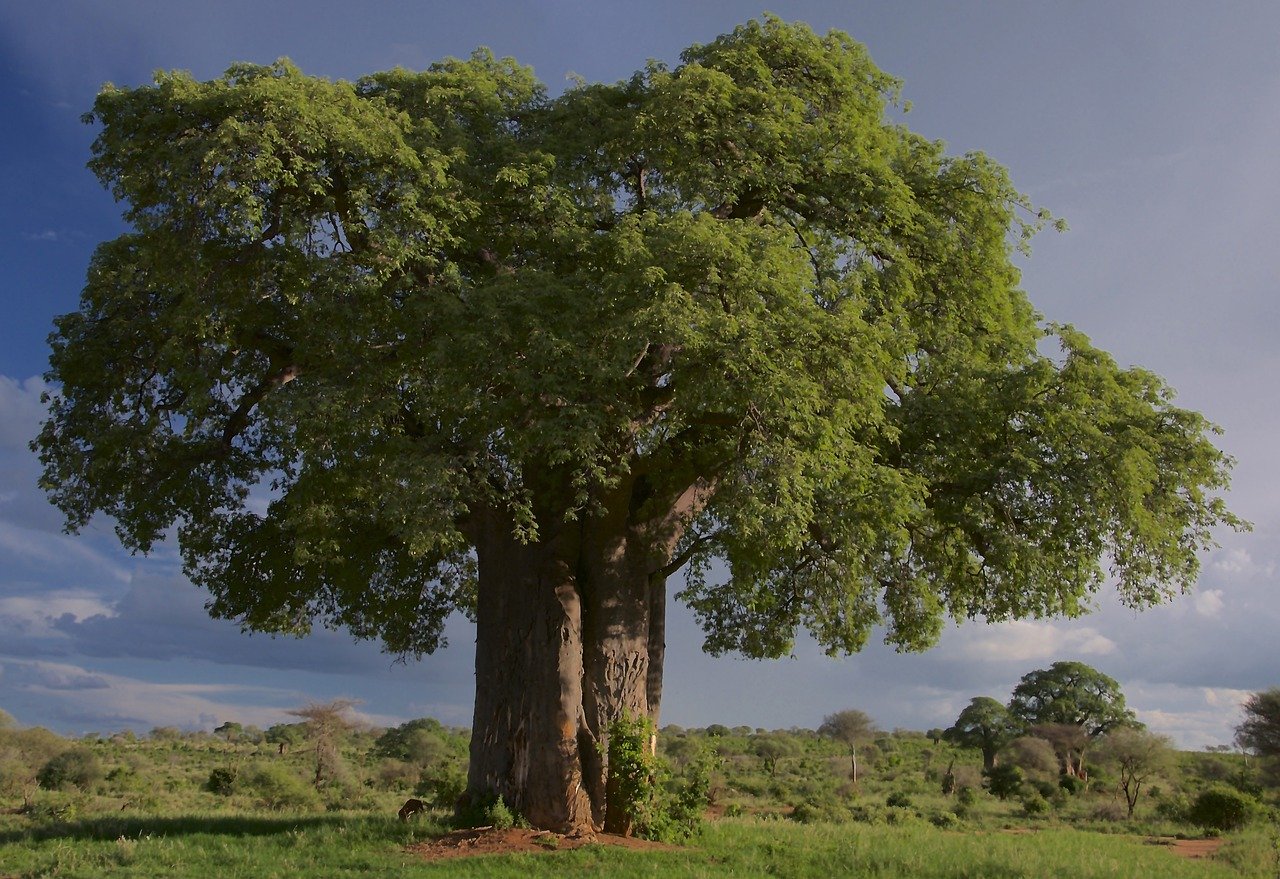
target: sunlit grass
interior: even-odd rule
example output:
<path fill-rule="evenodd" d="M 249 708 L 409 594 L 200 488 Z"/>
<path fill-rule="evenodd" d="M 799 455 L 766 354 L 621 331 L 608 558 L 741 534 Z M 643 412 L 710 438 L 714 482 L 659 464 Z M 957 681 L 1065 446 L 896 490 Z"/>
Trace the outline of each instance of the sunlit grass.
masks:
<path fill-rule="evenodd" d="M 975 879 L 1137 877 L 1216 879 L 1220 877 L 1274 877 L 1276 865 L 1272 840 L 1263 828 L 1231 838 L 1221 858 L 1191 862 L 1140 838 L 1056 828 L 1026 833 L 940 830 L 923 822 L 906 826 L 798 824 L 785 821 L 743 818 L 713 822 L 694 844 L 674 851 L 630 851 L 601 845 L 570 851 L 425 862 L 404 849 L 442 829 L 429 822 L 402 824 L 394 819 L 351 814 L 293 817 L 192 815 L 169 818 L 107 818 L 62 824 L 24 824 L 15 818 L 0 825 L 0 877 L 174 877 L 342 877 L 359 876 L 554 877 L 571 876 L 650 877 L 883 877 L 887 879 Z"/>

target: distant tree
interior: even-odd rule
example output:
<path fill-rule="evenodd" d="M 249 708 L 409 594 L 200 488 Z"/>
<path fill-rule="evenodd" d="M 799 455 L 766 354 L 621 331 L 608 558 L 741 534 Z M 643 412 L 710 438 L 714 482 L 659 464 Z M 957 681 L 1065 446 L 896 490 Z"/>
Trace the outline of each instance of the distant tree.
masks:
<path fill-rule="evenodd" d="M 1009 764 L 995 766 L 984 772 L 987 782 L 988 790 L 995 796 L 1003 800 L 1015 795 L 1021 790 L 1024 779 L 1023 771 L 1017 766 Z"/>
<path fill-rule="evenodd" d="M 1032 725 L 1029 730 L 1031 735 L 1048 743 L 1056 756 L 1060 773 L 1067 778 L 1087 779 L 1087 774 L 1084 764 L 1085 757 L 1093 740 L 1084 727 L 1066 723 L 1044 723 Z"/>
<path fill-rule="evenodd" d="M 928 739 L 935 745 L 939 744 L 945 736 L 945 731 L 941 728 L 930 728 L 925 734 Z"/>
<path fill-rule="evenodd" d="M 876 737 L 880 732 L 875 723 L 866 713 L 856 709 L 848 709 L 827 716 L 817 730 L 820 735 L 843 743 L 849 747 L 852 761 L 851 780 L 855 788 L 858 783 L 858 765 L 857 752 L 860 745 Z"/>
<path fill-rule="evenodd" d="M 429 766 L 450 758 L 461 757 L 465 752 L 465 743 L 433 718 L 420 718 L 384 731 L 375 741 L 374 750 L 379 756 L 400 760 L 422 767 Z"/>
<path fill-rule="evenodd" d="M 778 761 L 783 758 L 794 756 L 800 752 L 800 747 L 793 737 L 785 733 L 767 733 L 760 735 L 753 736 L 750 742 L 751 749 L 761 760 L 767 772 L 772 776 L 776 773 Z"/>
<path fill-rule="evenodd" d="M 243 725 L 237 722 L 228 721 L 215 728 L 213 731 L 214 735 L 224 739 L 229 742 L 233 742 L 237 741 L 241 738 L 243 731 Z"/>
<path fill-rule="evenodd" d="M 307 738 L 313 746 L 315 757 L 315 770 L 313 782 L 318 788 L 323 782 L 338 780 L 344 773 L 344 767 L 340 754 L 340 745 L 346 734 L 357 725 L 349 714 L 352 707 L 357 704 L 355 700 L 340 699 L 325 703 L 313 703 L 286 713 L 302 718 Z"/>
<path fill-rule="evenodd" d="M 1280 688 L 1273 688 L 1250 695 L 1242 707 L 1245 715 L 1244 719 L 1236 729 L 1236 741 L 1243 749 L 1261 756 L 1280 756 Z"/>
<path fill-rule="evenodd" d="M 954 725 L 945 731 L 944 735 L 946 739 L 962 747 L 979 749 L 983 755 L 984 771 L 988 771 L 995 766 L 1000 749 L 1017 736 L 1021 726 L 1005 706 L 993 698 L 982 696 L 973 698 L 965 709 L 959 715 Z"/>
<path fill-rule="evenodd" d="M 1119 727 L 1106 734 L 1100 742 L 1101 759 L 1116 768 L 1128 808 L 1128 817 L 1132 819 L 1143 784 L 1167 769 L 1171 764 L 1174 751 L 1170 740 L 1166 737 L 1130 727 Z"/>
<path fill-rule="evenodd" d="M 1057 776 L 1060 771 L 1060 762 L 1051 744 L 1042 738 L 1031 736 L 1021 736 L 1008 743 L 1001 753 L 1001 762 L 1019 767 L 1027 776 L 1037 780 L 1043 780 Z"/>
<path fill-rule="evenodd" d="M 294 747 L 305 741 L 306 737 L 306 726 L 302 723 L 291 723 L 287 724 L 277 724 L 268 728 L 265 733 L 265 741 L 277 745 L 281 755 L 285 754 L 289 748 Z"/>
<path fill-rule="evenodd" d="M 1062 661 L 1047 668 L 1025 674 L 1013 693 L 1009 706 L 1010 714 L 1028 728 L 1038 728 L 1036 734 L 1052 742 L 1060 756 L 1063 774 L 1076 777 L 1082 770 L 1084 754 L 1090 741 L 1115 728 L 1122 726 L 1139 726 L 1132 711 L 1127 709 L 1118 682 L 1084 663 Z"/>

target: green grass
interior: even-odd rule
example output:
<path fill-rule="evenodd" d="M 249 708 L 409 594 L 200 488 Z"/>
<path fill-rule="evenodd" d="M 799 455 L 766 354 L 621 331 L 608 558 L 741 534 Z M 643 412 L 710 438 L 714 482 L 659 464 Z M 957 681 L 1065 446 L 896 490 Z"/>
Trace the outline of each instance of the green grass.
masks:
<path fill-rule="evenodd" d="M 406 825 L 395 820 L 351 814 L 295 817 L 192 815 L 168 818 L 105 818 L 62 824 L 30 824 L 19 818 L 0 819 L 0 877 L 164 877 L 170 879 L 221 877 L 338 877 L 394 875 L 400 877 L 562 877 L 606 875 L 612 877 L 877 877 L 881 879 L 1013 879 L 1121 877 L 1196 877 L 1275 877 L 1277 864 L 1272 829 L 1258 828 L 1231 839 L 1219 859 L 1189 862 L 1139 838 L 1054 828 L 1019 834 L 990 831 L 944 831 L 923 823 L 895 827 L 879 825 L 802 825 L 778 820 L 728 819 L 713 823 L 693 845 L 673 851 L 640 852 L 600 846 L 571 851 L 426 862 L 404 852 L 404 846 L 440 830 L 428 822 Z"/>

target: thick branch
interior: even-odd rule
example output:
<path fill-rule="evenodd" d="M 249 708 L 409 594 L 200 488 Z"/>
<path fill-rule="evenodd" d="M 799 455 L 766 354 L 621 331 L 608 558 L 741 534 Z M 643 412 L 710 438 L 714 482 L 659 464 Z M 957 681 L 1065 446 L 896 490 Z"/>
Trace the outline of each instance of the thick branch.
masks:
<path fill-rule="evenodd" d="M 248 426 L 250 413 L 271 391 L 288 383 L 299 376 L 299 367 L 291 364 L 267 376 L 243 396 L 239 404 L 228 420 L 223 432 L 222 440 L 224 445 L 229 447 L 234 439 Z"/>

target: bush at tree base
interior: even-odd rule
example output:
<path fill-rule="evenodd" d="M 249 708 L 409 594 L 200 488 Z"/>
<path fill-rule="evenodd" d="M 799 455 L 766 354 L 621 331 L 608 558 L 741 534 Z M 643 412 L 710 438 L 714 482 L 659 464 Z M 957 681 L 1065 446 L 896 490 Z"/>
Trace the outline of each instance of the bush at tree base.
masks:
<path fill-rule="evenodd" d="M 653 722 L 647 717 L 632 718 L 625 714 L 609 726 L 608 756 L 610 787 L 610 809 L 620 802 L 637 836 L 656 841 L 675 842 L 686 840 L 700 831 L 710 799 L 711 778 L 717 759 L 707 748 L 700 748 L 690 753 L 680 776 L 674 776 L 669 765 L 649 751 L 649 744 L 655 732 Z"/>

